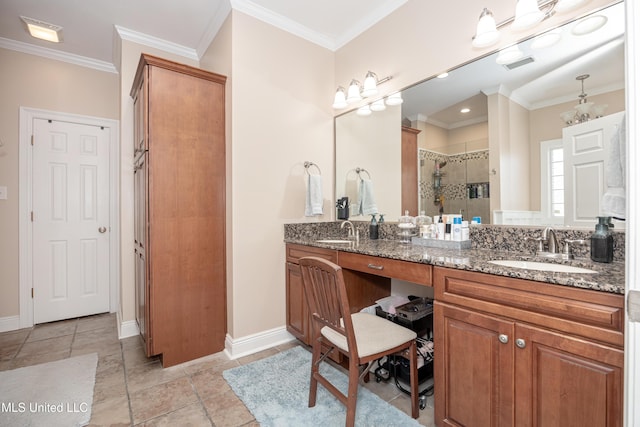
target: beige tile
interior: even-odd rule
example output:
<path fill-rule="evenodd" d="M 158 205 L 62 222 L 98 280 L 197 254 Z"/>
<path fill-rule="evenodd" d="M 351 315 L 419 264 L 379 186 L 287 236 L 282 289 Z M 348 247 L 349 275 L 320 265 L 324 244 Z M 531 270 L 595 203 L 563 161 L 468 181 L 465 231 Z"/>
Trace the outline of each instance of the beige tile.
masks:
<path fill-rule="evenodd" d="M 123 353 L 125 368 L 128 370 L 141 365 L 154 362 L 159 362 L 159 356 L 153 356 L 149 358 L 145 355 L 143 347 L 127 348 L 123 348 Z"/>
<path fill-rule="evenodd" d="M 177 410 L 150 420 L 140 424 L 137 426 L 152 427 L 172 427 L 176 426 L 187 427 L 198 427 L 211 426 L 212 424 L 207 415 L 200 401 Z"/>
<path fill-rule="evenodd" d="M 5 361 L 0 361 L 0 371 L 5 371 L 13 369 L 13 360 L 3 360 Z"/>
<path fill-rule="evenodd" d="M 15 331 L 0 333 L 0 348 L 11 345 L 19 345 L 25 342 L 29 334 L 32 330 L 32 328 L 28 328 Z"/>
<path fill-rule="evenodd" d="M 94 330 L 101 329 L 109 328 L 117 331 L 117 322 L 115 314 L 107 313 L 93 316 L 89 316 L 78 319 L 77 332 L 82 332 Z"/>
<path fill-rule="evenodd" d="M 278 349 L 274 348 L 270 348 L 247 356 L 245 356 L 237 359 L 239 364 L 243 365 L 269 357 L 279 353 Z"/>
<path fill-rule="evenodd" d="M 77 331 L 71 348 L 73 357 L 74 356 L 96 352 L 101 357 L 116 353 L 121 353 L 121 348 L 120 343 L 115 332 L 108 329 L 99 329 L 80 333 Z"/>
<path fill-rule="evenodd" d="M 214 370 L 217 372 L 221 372 L 227 369 L 239 366 L 239 363 L 235 360 L 230 360 L 224 352 L 220 352 L 218 353 L 201 358 L 180 365 L 186 373 L 190 375 L 203 370 Z"/>
<path fill-rule="evenodd" d="M 59 351 L 55 351 L 42 353 L 27 354 L 29 355 L 19 356 L 13 359 L 13 368 L 16 368 L 28 366 L 60 360 L 68 358 L 70 354 L 69 350 L 63 350 Z"/>
<path fill-rule="evenodd" d="M 241 426 L 256 420 L 253 416 L 242 402 L 234 393 L 225 393 L 203 401 L 208 414 L 216 427 L 232 427 Z"/>
<path fill-rule="evenodd" d="M 73 337 L 72 335 L 67 335 L 65 336 L 25 343 L 16 357 L 21 357 L 52 352 L 58 352 L 70 349 Z"/>
<path fill-rule="evenodd" d="M 120 340 L 123 349 L 125 349 L 138 348 L 143 346 L 143 342 L 142 338 L 138 335 L 130 337 L 128 337 L 124 338 Z"/>
<path fill-rule="evenodd" d="M 12 345 L 4 345 L 0 346 L 0 361 L 9 360 L 14 358 L 17 354 L 20 348 L 21 344 L 14 344 Z"/>
<path fill-rule="evenodd" d="M 183 370 L 178 367 L 163 368 L 158 360 L 150 363 L 136 366 L 126 371 L 127 377 L 127 385 L 130 393 L 174 380 L 178 378 L 186 376 Z"/>
<path fill-rule="evenodd" d="M 120 397 L 93 403 L 91 418 L 89 426 L 131 426 L 131 418 L 129 408 L 129 403 L 126 395 Z"/>
<path fill-rule="evenodd" d="M 130 393 L 130 402 L 133 419 L 135 424 L 166 414 L 198 401 L 198 397 L 195 393 L 188 377 L 182 377 L 175 380 Z"/>
<path fill-rule="evenodd" d="M 110 375 L 103 375 L 96 378 L 94 389 L 94 402 L 98 402 L 123 396 L 127 397 L 127 391 L 124 372 L 119 373 L 114 373 Z"/>
<path fill-rule="evenodd" d="M 73 319 L 65 321 L 48 323 L 35 326 L 29 335 L 27 342 L 39 341 L 41 340 L 69 335 L 73 335 L 76 331 L 77 319 Z"/>
<path fill-rule="evenodd" d="M 220 394 L 232 393 L 230 387 L 219 372 L 217 372 L 213 369 L 201 371 L 191 376 L 191 380 L 198 394 L 202 400 L 208 399 Z"/>

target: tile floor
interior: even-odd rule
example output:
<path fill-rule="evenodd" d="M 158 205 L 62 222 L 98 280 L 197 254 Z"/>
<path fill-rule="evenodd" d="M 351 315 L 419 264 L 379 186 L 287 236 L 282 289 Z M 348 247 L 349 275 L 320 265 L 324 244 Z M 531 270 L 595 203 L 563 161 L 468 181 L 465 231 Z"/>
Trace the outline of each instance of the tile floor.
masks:
<path fill-rule="evenodd" d="M 229 426 L 258 426 L 257 422 L 243 404 L 230 389 L 221 373 L 226 369 L 257 360 L 298 345 L 296 341 L 235 360 L 229 360 L 224 353 L 219 353 L 173 367 L 163 369 L 157 357 L 149 358 L 145 357 L 139 337 L 134 337 L 118 340 L 115 314 L 99 315 L 44 324 L 22 330 L 0 333 L 0 371 L 58 360 L 79 355 L 96 352 L 99 356 L 90 426 Z M 408 414 L 410 407 L 409 398 L 397 389 L 394 384 L 372 381 L 364 386 Z M 433 397 L 428 397 L 426 409 L 420 411 L 419 421 L 423 426 L 433 427 Z"/>

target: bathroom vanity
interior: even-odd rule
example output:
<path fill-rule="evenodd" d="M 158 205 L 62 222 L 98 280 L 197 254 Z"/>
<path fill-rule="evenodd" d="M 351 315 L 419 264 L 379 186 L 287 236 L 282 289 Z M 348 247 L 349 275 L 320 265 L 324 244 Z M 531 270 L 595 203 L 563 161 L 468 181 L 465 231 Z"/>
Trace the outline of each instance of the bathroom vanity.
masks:
<path fill-rule="evenodd" d="M 310 323 L 297 261 L 301 256 L 320 256 L 342 265 L 353 312 L 373 304 L 376 300 L 390 294 L 392 278 L 434 287 L 434 341 L 435 421 L 438 426 L 482 426 L 575 425 L 622 426 L 623 379 L 624 267 L 622 263 L 595 265 L 596 273 L 586 274 L 537 272 L 493 265 L 488 260 L 507 255 L 480 249 L 460 250 L 429 248 L 403 244 L 393 240 L 361 241 L 357 243 L 319 243 L 314 237 L 285 235 L 287 258 L 287 329 L 308 345 Z"/>

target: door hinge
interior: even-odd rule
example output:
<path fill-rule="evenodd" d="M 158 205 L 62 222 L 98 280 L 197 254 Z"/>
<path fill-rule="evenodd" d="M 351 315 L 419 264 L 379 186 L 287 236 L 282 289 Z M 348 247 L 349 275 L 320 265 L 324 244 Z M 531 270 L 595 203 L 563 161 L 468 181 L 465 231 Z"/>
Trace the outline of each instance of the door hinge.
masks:
<path fill-rule="evenodd" d="M 32 223 L 34 220 L 34 215 L 33 211 L 30 212 L 30 217 Z"/>
<path fill-rule="evenodd" d="M 31 296 L 33 300 L 34 297 L 34 288 L 31 288 Z"/>
<path fill-rule="evenodd" d="M 31 144 L 33 147 L 34 143 L 34 139 L 35 137 L 32 133 L 31 138 Z"/>

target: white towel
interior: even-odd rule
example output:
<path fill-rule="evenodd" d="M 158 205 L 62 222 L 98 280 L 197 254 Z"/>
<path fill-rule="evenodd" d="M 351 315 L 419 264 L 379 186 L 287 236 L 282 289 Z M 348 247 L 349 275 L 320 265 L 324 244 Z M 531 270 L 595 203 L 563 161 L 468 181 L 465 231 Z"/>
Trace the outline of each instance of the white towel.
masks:
<path fill-rule="evenodd" d="M 308 174 L 308 182 L 306 196 L 305 216 L 323 215 L 323 200 L 322 179 L 321 175 L 314 175 Z"/>
<path fill-rule="evenodd" d="M 374 199 L 373 182 L 367 179 L 362 179 L 360 183 L 358 195 L 358 215 L 369 215 L 378 213 L 378 209 Z"/>
<path fill-rule="evenodd" d="M 609 158 L 606 167 L 606 190 L 602 197 L 602 210 L 604 214 L 619 219 L 625 219 L 626 203 L 625 185 L 626 165 L 626 124 L 624 116 L 621 123 L 611 139 L 609 149 Z"/>

